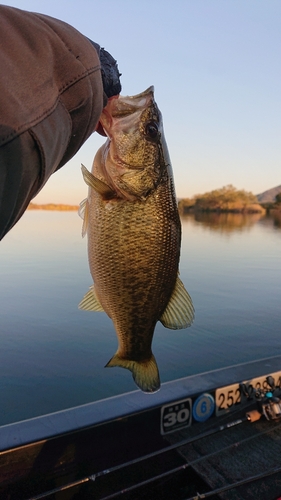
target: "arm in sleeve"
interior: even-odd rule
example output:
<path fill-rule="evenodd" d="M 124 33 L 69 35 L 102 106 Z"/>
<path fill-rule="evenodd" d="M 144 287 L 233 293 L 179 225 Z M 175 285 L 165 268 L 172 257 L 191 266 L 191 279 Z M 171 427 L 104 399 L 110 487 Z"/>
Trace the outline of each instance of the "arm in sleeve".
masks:
<path fill-rule="evenodd" d="M 97 127 L 102 109 L 106 104 L 109 96 L 120 93 L 121 89 L 116 61 L 109 54 L 69 25 L 63 22 L 45 15 L 32 13 L 1 5 L 0 10 L 0 198 L 0 240 L 9 231 L 22 215 L 33 197 L 38 193 L 53 172 L 60 168 L 71 159 Z"/>

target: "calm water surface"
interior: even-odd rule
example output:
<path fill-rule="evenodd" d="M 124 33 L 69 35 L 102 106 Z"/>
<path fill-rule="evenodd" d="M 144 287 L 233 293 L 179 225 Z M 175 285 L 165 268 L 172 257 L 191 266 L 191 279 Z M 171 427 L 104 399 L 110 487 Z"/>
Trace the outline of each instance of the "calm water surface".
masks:
<path fill-rule="evenodd" d="M 77 305 L 92 283 L 88 267 L 86 241 L 81 238 L 81 221 L 75 212 L 57 212 L 29 211 L 0 244 L 0 308 L 1 314 L 0 337 L 0 398 L 1 404 L 0 425 L 82 404 L 136 389 L 130 371 L 116 368 L 105 369 L 104 366 L 116 351 L 117 341 L 111 320 L 103 313 L 93 313 L 78 310 Z M 192 215 L 182 218 L 183 236 L 180 270 L 181 278 L 192 297 L 196 311 L 195 321 L 191 328 L 180 331 L 169 330 L 157 324 L 152 348 L 158 363 L 162 382 L 213 369 L 270 356 L 281 354 L 281 219 L 276 218 L 227 214 L 211 214 L 197 219 Z"/>

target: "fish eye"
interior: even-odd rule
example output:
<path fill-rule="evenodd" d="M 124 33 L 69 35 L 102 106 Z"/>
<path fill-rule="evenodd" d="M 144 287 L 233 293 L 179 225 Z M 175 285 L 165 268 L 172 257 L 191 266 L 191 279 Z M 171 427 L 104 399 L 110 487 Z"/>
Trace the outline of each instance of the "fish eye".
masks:
<path fill-rule="evenodd" d="M 145 127 L 145 133 L 148 138 L 152 139 L 156 139 L 158 136 L 158 125 L 155 121 L 151 121 L 147 123 Z"/>

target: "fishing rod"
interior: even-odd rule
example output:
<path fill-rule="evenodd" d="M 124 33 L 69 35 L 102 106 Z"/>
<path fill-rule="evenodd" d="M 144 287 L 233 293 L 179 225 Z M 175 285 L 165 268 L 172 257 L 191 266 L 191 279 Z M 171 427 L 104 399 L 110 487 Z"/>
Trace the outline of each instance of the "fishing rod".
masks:
<path fill-rule="evenodd" d="M 97 479 L 109 474 L 116 472 L 130 466 L 150 459 L 181 447 L 195 442 L 199 440 L 213 435 L 236 425 L 249 421 L 249 417 L 245 416 L 227 424 L 218 426 L 195 436 L 184 439 L 178 442 L 132 460 L 120 464 L 98 472 L 63 486 L 55 488 L 44 493 L 30 497 L 29 500 L 41 500 L 49 496 L 83 484 L 87 482 L 93 482 Z M 176 472 L 178 468 L 163 474 L 164 476 L 160 475 L 159 478 Z M 189 464 L 185 464 L 179 467 L 179 469 L 185 468 L 189 466 Z M 114 493 L 109 498 L 113 498 L 122 492 Z M 152 482 L 154 478 L 152 478 L 146 482 Z M 105 497 L 100 500 L 104 500 L 109 497 Z M 157 479 L 158 475 L 154 477 Z"/>
<path fill-rule="evenodd" d="M 281 467 L 277 467 L 275 468 L 270 470 L 248 478 L 238 481 L 229 485 L 218 488 L 209 492 L 203 493 L 201 494 L 199 493 L 195 496 L 184 499 L 185 500 L 199 500 L 209 498 L 212 496 L 225 492 L 230 491 L 230 490 L 252 482 L 254 482 L 260 479 L 262 479 L 266 477 L 269 477 L 280 472 L 281 472 Z"/>
<path fill-rule="evenodd" d="M 264 415 L 267 420 L 274 420 L 281 417 L 281 402 L 279 398 L 273 396 L 273 392 L 276 388 L 274 384 L 274 380 L 270 375 L 266 379 L 268 384 L 272 391 L 263 391 L 260 389 L 255 389 L 255 395 L 257 402 L 257 409 L 249 411 L 241 418 L 232 421 L 223 425 L 218 426 L 192 437 L 187 438 L 173 444 L 127 462 L 106 469 L 63 486 L 33 497 L 28 500 L 41 500 L 52 494 L 72 488 L 89 481 L 93 482 L 97 479 L 101 477 L 147 460 L 187 445 L 195 443 L 195 442 L 246 422 L 254 422 L 260 419 Z M 234 444 L 200 458 L 187 464 L 183 465 L 137 484 L 123 490 L 102 498 L 101 500 L 109 500 L 123 493 L 128 492 L 157 480 L 163 478 L 180 471 L 229 448 L 243 443 L 256 437 L 257 436 L 251 436 Z M 245 384 L 240 384 L 240 389 L 248 399 L 250 405 L 252 397 Z M 258 434 L 260 435 L 267 434 L 273 430 L 269 429 Z"/>
<path fill-rule="evenodd" d="M 255 395 L 257 402 L 257 409 L 247 412 L 244 417 L 200 434 L 195 437 L 177 443 L 166 448 L 179 448 L 185 444 L 190 444 L 206 437 L 208 437 L 216 433 L 246 422 L 254 422 L 260 419 L 264 415 L 267 420 L 275 420 L 281 418 L 281 402 L 279 398 L 273 396 L 273 392 L 276 388 L 273 377 L 269 376 L 266 379 L 268 384 L 272 391 L 261 390 L 260 388 L 255 390 Z M 172 475 L 187 468 L 195 465 L 218 454 L 242 444 L 256 438 L 256 435 L 254 435 L 227 446 L 216 451 L 175 468 L 171 470 L 109 495 L 99 500 L 111 500 L 122 494 L 127 493 L 156 481 L 167 478 Z M 239 486 L 274 474 L 281 471 L 280 467 L 240 481 L 230 486 L 229 490 Z M 240 384 L 240 389 L 248 399 L 252 399 L 247 387 L 245 384 Z M 272 429 L 267 429 L 258 434 L 259 436 L 270 433 Z M 220 489 L 207 493 L 209 497 L 219 493 Z M 185 500 L 195 500 L 208 497 L 203 495 L 204 496 L 197 496 Z M 221 492 L 227 491 L 227 487 L 222 487 Z M 273 429 L 280 428 L 281 424 Z"/>
<path fill-rule="evenodd" d="M 111 500 L 125 493 L 129 493 L 136 489 L 149 484 L 155 481 L 167 478 L 172 475 L 198 464 L 220 453 L 230 450 L 231 448 L 235 448 L 249 441 L 256 439 L 257 435 L 254 435 L 246 438 L 226 446 L 192 461 L 172 469 L 168 471 L 128 487 L 104 497 L 100 498 L 100 500 Z M 232 484 L 207 493 L 186 499 L 184 500 L 198 500 L 202 498 L 206 498 L 227 490 L 227 488 L 232 489 L 248 482 L 254 481 L 281 471 L 281 467 L 275 468 L 255 476 L 253 476 Z M 264 430 L 266 431 L 259 432 L 259 436 L 267 434 L 281 427 L 281 423 L 273 428 Z"/>
<path fill-rule="evenodd" d="M 127 466 L 136 464 L 142 461 L 146 460 L 189 444 L 191 444 L 201 439 L 208 437 L 225 430 L 236 426 L 246 422 L 253 422 L 259 420 L 263 414 L 267 420 L 273 420 L 281 416 L 281 402 L 279 398 L 274 397 L 271 391 L 263 391 L 260 389 L 255 389 L 255 395 L 258 406 L 257 410 L 248 411 L 245 416 L 235 420 L 211 429 L 192 437 L 190 437 L 173 444 L 156 451 L 121 464 L 97 473 L 92 476 L 93 480 L 106 474 L 117 471 Z M 252 404 L 252 397 L 245 384 L 240 384 L 240 389 L 246 396 L 250 404 Z M 276 388 L 273 377 L 269 376 L 265 379 L 273 392 Z M 225 418 L 228 418 L 228 414 Z"/>
<path fill-rule="evenodd" d="M 259 474 L 231 484 L 226 486 L 221 487 L 216 489 L 202 494 L 198 493 L 195 496 L 184 499 L 185 500 L 199 500 L 209 498 L 213 496 L 230 490 L 241 486 L 247 484 L 251 483 L 264 478 L 269 477 L 280 472 L 281 472 L 281 467 L 278 467 Z M 135 484 L 134 486 L 118 491 L 118 495 L 132 492 L 135 488 Z M 184 470 L 192 464 L 185 464 L 177 468 L 173 469 L 172 473 L 175 473 Z M 147 485 L 151 483 L 151 480 L 147 480 L 137 484 L 137 488 Z M 164 478 L 168 476 L 170 472 L 167 472 L 155 477 L 155 480 Z M 113 494 L 102 498 L 101 500 L 110 500 L 116 497 L 116 494 Z"/>

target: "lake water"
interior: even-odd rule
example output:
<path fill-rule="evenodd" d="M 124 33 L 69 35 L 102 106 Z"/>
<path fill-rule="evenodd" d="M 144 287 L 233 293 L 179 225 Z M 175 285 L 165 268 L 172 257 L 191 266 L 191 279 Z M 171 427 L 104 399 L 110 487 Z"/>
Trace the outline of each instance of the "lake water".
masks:
<path fill-rule="evenodd" d="M 0 398 L 1 404 L 0 425 L 86 403 L 137 389 L 129 371 L 118 368 L 105 369 L 104 366 L 116 351 L 117 341 L 112 321 L 103 313 L 93 313 L 78 310 L 77 305 L 92 283 L 88 267 L 86 241 L 81 238 L 81 220 L 75 212 L 28 211 L 21 220 L 0 244 L 0 308 L 1 314 L 0 337 Z M 196 219 L 193 215 L 182 218 L 183 236 L 180 268 L 181 278 L 192 297 L 196 311 L 195 321 L 191 328 L 177 331 L 167 330 L 158 322 L 152 347 L 158 363 L 162 382 L 238 363 L 281 354 L 281 218 L 224 214 L 209 214 Z"/>

